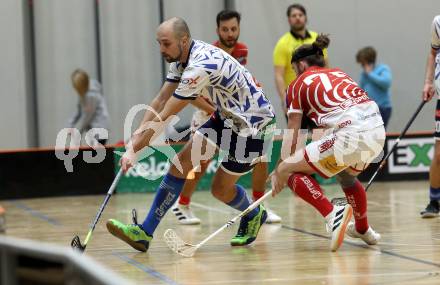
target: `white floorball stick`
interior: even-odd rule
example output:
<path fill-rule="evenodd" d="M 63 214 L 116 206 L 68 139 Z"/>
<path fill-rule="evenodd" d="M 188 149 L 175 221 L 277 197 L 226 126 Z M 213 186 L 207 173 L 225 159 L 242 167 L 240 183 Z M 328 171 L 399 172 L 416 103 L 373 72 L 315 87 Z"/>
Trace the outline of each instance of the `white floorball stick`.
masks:
<path fill-rule="evenodd" d="M 214 237 L 227 228 L 234 224 L 237 220 L 241 218 L 257 207 L 268 197 L 272 194 L 272 190 L 270 190 L 257 200 L 253 203 L 245 210 L 235 217 L 230 220 L 220 228 L 199 243 L 195 245 L 183 241 L 173 229 L 167 229 L 164 234 L 164 239 L 170 249 L 176 253 L 182 256 L 187 257 L 192 257 L 198 249 Z"/>

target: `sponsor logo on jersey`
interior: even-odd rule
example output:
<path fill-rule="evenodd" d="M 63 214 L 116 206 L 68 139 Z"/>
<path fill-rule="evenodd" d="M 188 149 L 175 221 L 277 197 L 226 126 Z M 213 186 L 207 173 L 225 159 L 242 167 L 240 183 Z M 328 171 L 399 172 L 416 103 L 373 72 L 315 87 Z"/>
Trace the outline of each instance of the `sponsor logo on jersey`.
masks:
<path fill-rule="evenodd" d="M 197 78 L 182 78 L 180 82 L 183 84 L 191 86 L 192 85 L 196 85 L 199 83 L 197 82 L 200 78 L 200 76 L 195 77 Z"/>
<path fill-rule="evenodd" d="M 340 104 L 340 106 L 344 111 L 352 106 L 356 105 L 370 101 L 369 97 L 365 94 L 364 95 L 357 97 L 348 99 L 344 101 L 344 102 Z"/>
<path fill-rule="evenodd" d="M 380 114 L 380 112 L 375 112 L 373 113 L 365 115 L 359 114 L 358 115 L 358 120 L 363 121 L 364 121 L 373 117 L 381 115 Z"/>
<path fill-rule="evenodd" d="M 338 128 L 341 129 L 347 127 L 347 126 L 352 124 L 352 121 L 351 120 L 347 120 L 343 122 L 338 125 Z"/>

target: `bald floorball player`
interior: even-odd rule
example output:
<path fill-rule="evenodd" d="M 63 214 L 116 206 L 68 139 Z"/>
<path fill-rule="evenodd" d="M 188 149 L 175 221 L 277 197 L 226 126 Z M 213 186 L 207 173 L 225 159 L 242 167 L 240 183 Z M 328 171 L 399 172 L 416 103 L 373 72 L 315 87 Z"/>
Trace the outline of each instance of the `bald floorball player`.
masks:
<path fill-rule="evenodd" d="M 217 34 L 219 38 L 213 45 L 220 48 L 235 58 L 238 62 L 244 66 L 247 64 L 248 49 L 246 45 L 238 41 L 240 33 L 240 24 L 241 16 L 238 12 L 230 10 L 223 10 L 217 14 L 216 20 L 217 26 Z M 194 173 L 195 179 L 187 180 L 178 200 L 171 209 L 180 224 L 185 225 L 193 225 L 200 224 L 201 220 L 194 214 L 190 206 L 191 198 L 200 180 L 205 173 L 211 160 L 201 162 L 201 170 Z M 266 181 L 268 177 L 268 162 L 258 162 L 255 166 L 252 172 L 252 194 L 254 202 L 264 195 L 266 188 Z M 191 129 L 193 133 L 208 120 L 212 112 L 208 113 L 202 110 L 196 110 L 191 121 Z M 266 223 L 281 223 L 281 218 L 268 208 L 266 203 L 267 216 Z M 209 96 L 205 96 L 204 99 L 213 106 L 215 105 L 209 98 Z"/>
<path fill-rule="evenodd" d="M 272 105 L 266 97 L 262 88 L 257 85 L 249 71 L 228 53 L 203 41 L 192 39 L 190 31 L 185 21 L 180 18 L 172 18 L 159 25 L 156 36 L 162 56 L 170 65 L 166 80 L 158 94 L 149 105 L 159 114 L 159 118 L 149 111 L 145 113 L 141 126 L 134 133 L 120 162 L 122 170 L 126 172 L 136 163 L 140 151 L 151 144 L 154 138 L 162 132 L 169 120 L 192 102 L 197 102 L 202 94 L 209 97 L 211 101 L 216 102 L 214 114 L 202 125 L 174 158 L 168 172 L 163 178 L 156 192 L 155 197 L 147 216 L 141 224 L 125 224 L 114 219 L 107 220 L 107 228 L 109 232 L 139 251 L 147 251 L 155 231 L 161 220 L 178 198 L 190 173 L 200 168 L 200 161 L 213 158 L 218 147 L 226 154 L 213 178 L 211 189 L 213 196 L 222 202 L 239 211 L 243 211 L 249 207 L 251 202 L 244 188 L 237 183 L 239 177 L 253 169 L 255 163 L 263 159 L 273 141 L 273 135 L 275 128 L 275 116 Z M 242 217 L 237 234 L 231 240 L 231 246 L 241 246 L 250 244 L 256 239 L 260 228 L 267 218 L 267 213 L 263 205 L 259 206 Z"/>

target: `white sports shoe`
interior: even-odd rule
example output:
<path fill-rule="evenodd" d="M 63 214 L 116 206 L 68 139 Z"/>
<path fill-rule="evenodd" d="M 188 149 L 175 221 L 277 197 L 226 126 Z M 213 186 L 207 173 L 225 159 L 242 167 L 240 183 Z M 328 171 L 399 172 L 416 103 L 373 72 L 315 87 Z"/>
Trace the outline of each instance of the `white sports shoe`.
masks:
<path fill-rule="evenodd" d="M 267 212 L 267 218 L 265 223 L 269 224 L 276 223 L 280 223 L 282 220 L 283 219 L 266 206 L 265 207 L 265 208 Z"/>
<path fill-rule="evenodd" d="M 371 245 L 376 245 L 379 241 L 381 239 L 381 235 L 373 230 L 370 226 L 367 231 L 363 234 L 361 234 L 356 230 L 354 222 L 350 222 L 347 227 L 346 231 L 347 235 L 353 238 L 359 238 L 363 240 L 366 244 Z"/>
<path fill-rule="evenodd" d="M 351 206 L 348 204 L 343 206 L 334 206 L 333 210 L 326 218 L 327 222 L 326 224 L 327 232 L 331 233 L 331 239 L 330 248 L 333 252 L 337 250 L 341 246 L 344 239 L 344 235 L 348 224 L 352 216 L 353 211 Z"/>
<path fill-rule="evenodd" d="M 172 206 L 172 211 L 177 218 L 179 223 L 183 225 L 197 225 L 201 223 L 201 220 L 195 216 L 189 206 L 190 205 L 182 205 L 177 202 Z"/>

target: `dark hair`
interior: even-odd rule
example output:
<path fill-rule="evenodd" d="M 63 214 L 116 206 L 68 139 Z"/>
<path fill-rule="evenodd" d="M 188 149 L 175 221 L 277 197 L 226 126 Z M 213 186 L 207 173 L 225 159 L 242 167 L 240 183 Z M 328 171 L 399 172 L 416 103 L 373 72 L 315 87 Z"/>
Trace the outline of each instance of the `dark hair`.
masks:
<path fill-rule="evenodd" d="M 359 63 L 363 63 L 374 64 L 376 61 L 377 52 L 376 51 L 373 47 L 369 46 L 367 47 L 365 47 L 359 50 L 356 55 L 356 61 Z"/>
<path fill-rule="evenodd" d="M 306 10 L 304 6 L 300 4 L 293 4 L 289 6 L 288 5 L 287 12 L 287 17 L 289 17 L 292 9 L 296 9 L 301 11 L 306 17 L 307 15 L 307 14 Z"/>
<path fill-rule="evenodd" d="M 329 36 L 324 34 L 320 34 L 316 39 L 313 44 L 305 44 L 299 47 L 293 52 L 292 56 L 291 63 L 295 62 L 304 61 L 310 66 L 318 66 L 323 67 L 325 66 L 325 62 L 323 50 L 329 46 L 330 42 Z"/>
<path fill-rule="evenodd" d="M 220 26 L 220 22 L 234 18 L 236 18 L 239 24 L 240 24 L 241 16 L 237 11 L 229 10 L 223 10 L 218 13 L 216 18 L 217 26 L 218 27 Z"/>

